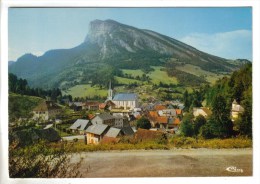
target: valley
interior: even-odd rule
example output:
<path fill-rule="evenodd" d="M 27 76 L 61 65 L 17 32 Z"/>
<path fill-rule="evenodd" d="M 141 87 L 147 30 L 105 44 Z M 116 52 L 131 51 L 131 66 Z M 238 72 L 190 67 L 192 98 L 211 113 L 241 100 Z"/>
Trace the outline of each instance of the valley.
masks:
<path fill-rule="evenodd" d="M 122 69 L 122 76 L 114 76 L 115 84 L 115 90 L 121 92 L 125 90 L 136 92 L 141 96 L 141 91 L 147 91 L 146 87 L 150 88 L 154 88 L 154 85 L 158 85 L 162 83 L 170 86 L 168 87 L 163 86 L 156 87 L 156 91 L 162 89 L 166 90 L 173 85 L 175 90 L 183 92 L 183 91 L 187 90 L 191 92 L 192 90 L 197 88 L 196 86 L 192 87 L 188 86 L 178 86 L 179 83 L 177 78 L 168 76 L 167 72 L 166 72 L 164 67 L 155 66 L 151 66 L 152 69 L 153 70 L 147 73 L 141 70 Z M 100 96 L 101 98 L 105 98 L 107 94 L 106 93 L 107 88 L 105 87 L 91 86 L 91 84 L 79 84 L 77 85 L 62 91 L 64 95 L 72 95 L 73 98 L 78 97 L 83 97 L 93 98 L 96 96 Z M 209 84 L 213 85 L 215 81 L 224 77 L 225 76 L 229 76 L 229 74 L 218 74 L 210 72 L 203 70 L 196 66 L 187 64 L 188 65 L 176 67 L 178 70 L 186 72 L 202 78 L 209 82 Z M 143 81 L 141 77 L 146 74 L 149 78 L 148 82 L 147 80 Z M 158 93 L 153 93 L 152 96 L 159 98 Z M 178 94 L 171 94 L 176 98 L 178 98 Z M 131 89 L 130 85 L 133 85 L 137 88 Z M 140 90 L 136 89 L 140 88 Z"/>
<path fill-rule="evenodd" d="M 9 133 L 10 177 L 79 177 L 81 173 L 83 177 L 131 177 L 214 176 L 237 176 L 233 173 L 226 172 L 225 168 L 233 165 L 245 169 L 244 173 L 237 173 L 238 176 L 252 176 L 252 65 L 250 61 L 241 59 L 233 60 L 223 58 L 206 53 L 175 39 L 150 30 L 141 29 L 127 25 L 109 19 L 107 20 L 94 20 L 89 23 L 89 29 L 83 42 L 74 48 L 49 50 L 40 56 L 26 54 L 9 64 L 9 102 Z M 120 172 L 122 167 L 128 172 Z M 208 170 L 208 163 L 212 164 Z"/>

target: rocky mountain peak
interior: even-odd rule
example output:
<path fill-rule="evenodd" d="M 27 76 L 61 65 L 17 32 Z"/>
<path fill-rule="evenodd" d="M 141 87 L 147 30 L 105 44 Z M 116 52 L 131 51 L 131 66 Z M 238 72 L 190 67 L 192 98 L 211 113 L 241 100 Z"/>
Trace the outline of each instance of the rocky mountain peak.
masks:
<path fill-rule="evenodd" d="M 95 42 L 101 37 L 103 37 L 109 34 L 119 27 L 120 25 L 119 23 L 113 20 L 107 19 L 109 20 L 102 21 L 104 20 L 100 20 L 96 19 L 98 20 L 91 21 L 89 25 L 89 30 L 85 40 L 85 42 L 89 41 L 91 42 Z"/>

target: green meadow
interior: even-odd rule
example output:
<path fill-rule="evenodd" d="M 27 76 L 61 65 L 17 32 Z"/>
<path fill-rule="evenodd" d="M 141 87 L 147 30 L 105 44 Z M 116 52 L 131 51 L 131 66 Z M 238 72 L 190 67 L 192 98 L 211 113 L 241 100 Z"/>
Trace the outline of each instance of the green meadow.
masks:
<path fill-rule="evenodd" d="M 201 69 L 200 67 L 189 64 L 185 64 L 186 65 L 182 66 L 175 67 L 179 70 L 195 75 L 199 77 L 205 77 L 206 80 L 212 84 L 217 80 L 225 76 L 221 74 L 217 74 L 212 72 L 206 71 Z"/>
<path fill-rule="evenodd" d="M 176 78 L 174 77 L 169 77 L 166 72 L 167 71 L 163 71 L 164 67 L 161 67 L 153 66 L 154 71 L 147 73 L 147 75 L 151 78 L 151 82 L 155 84 L 159 84 L 161 82 L 168 84 L 176 84 L 178 83 Z M 135 77 L 139 75 L 140 76 L 141 76 L 145 73 L 143 71 L 139 70 L 121 70 L 126 74 L 130 74 Z"/>
<path fill-rule="evenodd" d="M 107 89 L 100 89 L 100 88 L 96 86 L 92 86 L 92 88 L 90 84 L 85 84 L 81 85 L 77 85 L 68 89 L 69 90 L 63 91 L 62 90 L 63 95 L 72 95 L 73 99 L 75 97 L 89 97 L 91 98 L 95 96 L 99 96 L 103 97 L 107 96 Z"/>

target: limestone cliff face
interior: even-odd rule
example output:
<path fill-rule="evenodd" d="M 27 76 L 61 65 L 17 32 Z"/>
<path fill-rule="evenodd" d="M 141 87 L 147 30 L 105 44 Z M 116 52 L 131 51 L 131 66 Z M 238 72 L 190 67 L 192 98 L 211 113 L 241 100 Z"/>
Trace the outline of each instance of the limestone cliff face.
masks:
<path fill-rule="evenodd" d="M 90 23 L 89 30 L 85 40 L 86 43 L 94 43 L 100 45 L 102 58 L 105 58 L 118 53 L 123 50 L 129 52 L 135 53 L 141 50 L 150 50 L 156 52 L 160 54 L 173 55 L 189 58 L 189 54 L 194 54 L 199 51 L 192 47 L 173 39 L 159 34 L 148 30 L 144 30 L 125 25 L 112 20 L 107 20 L 103 21 L 99 20 L 95 20 Z"/>

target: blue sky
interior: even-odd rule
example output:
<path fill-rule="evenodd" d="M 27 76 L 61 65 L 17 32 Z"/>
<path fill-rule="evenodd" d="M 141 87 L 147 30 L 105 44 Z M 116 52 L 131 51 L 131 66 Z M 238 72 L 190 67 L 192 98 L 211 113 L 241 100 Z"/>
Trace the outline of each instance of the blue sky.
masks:
<path fill-rule="evenodd" d="M 9 36 L 9 60 L 15 60 L 26 53 L 32 53 L 39 56 L 48 50 L 62 48 L 71 48 L 82 43 L 88 31 L 89 22 L 96 19 L 102 19 L 100 20 L 110 19 L 139 28 L 145 29 L 149 29 L 174 38 L 193 46 L 200 50 L 222 57 L 230 59 L 243 58 L 252 60 L 252 9 L 245 7 L 241 8 L 224 8 L 9 8 Z"/>

